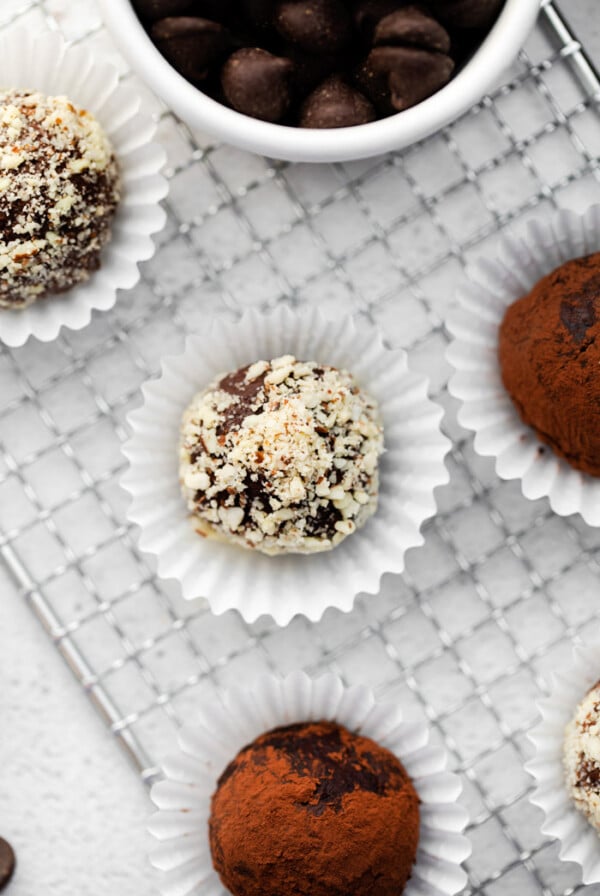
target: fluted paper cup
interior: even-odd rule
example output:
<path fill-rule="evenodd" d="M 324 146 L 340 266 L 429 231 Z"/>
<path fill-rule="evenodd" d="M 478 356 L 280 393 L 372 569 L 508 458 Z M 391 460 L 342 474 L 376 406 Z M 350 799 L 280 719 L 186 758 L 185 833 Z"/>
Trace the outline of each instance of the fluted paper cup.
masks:
<path fill-rule="evenodd" d="M 534 431 L 521 420 L 502 382 L 498 357 L 498 340 L 499 328 L 508 306 L 531 290 L 538 281 L 566 261 L 600 250 L 600 206 L 594 206 L 583 215 L 561 210 L 550 218 L 530 221 L 524 237 L 506 236 L 495 260 L 481 260 L 473 269 L 458 294 L 458 307 L 450 313 L 446 326 L 454 338 L 446 354 L 455 371 L 449 382 L 449 392 L 463 403 L 457 418 L 464 427 L 475 432 L 474 448 L 481 456 L 496 457 L 496 472 L 503 480 L 520 479 L 524 496 L 532 500 L 547 497 L 554 512 L 563 516 L 579 513 L 589 525 L 600 526 L 600 480 L 576 470 L 542 443 Z"/>
<path fill-rule="evenodd" d="M 535 788 L 530 798 L 532 803 L 542 809 L 545 815 L 542 833 L 559 840 L 559 855 L 562 860 L 580 864 L 584 884 L 600 883 L 600 838 L 598 833 L 577 809 L 568 794 L 563 763 L 563 749 L 567 725 L 573 719 L 578 705 L 600 677 L 600 642 L 590 646 L 575 648 L 571 665 L 554 678 L 550 695 L 538 703 L 541 719 L 528 735 L 535 748 L 535 756 L 525 766 L 535 781 Z"/>
<path fill-rule="evenodd" d="M 150 114 L 144 111 L 140 98 L 129 88 L 119 83 L 117 69 L 91 54 L 88 48 L 76 46 L 69 47 L 57 32 L 31 33 L 31 29 L 15 27 L 0 34 L 0 90 L 13 88 L 32 89 L 51 96 L 66 96 L 75 104 L 90 111 L 99 121 L 113 145 L 120 169 L 122 197 L 112 224 L 112 237 L 102 252 L 100 269 L 87 280 L 64 293 L 43 298 L 23 309 L 0 309 L 0 340 L 12 347 L 23 345 L 31 335 L 44 342 L 55 340 L 62 326 L 76 331 L 89 324 L 93 310 L 108 310 L 114 305 L 118 290 L 132 288 L 139 279 L 138 263 L 153 256 L 154 246 L 151 235 L 164 227 L 165 214 L 159 203 L 167 194 L 167 182 L 159 173 L 165 162 L 165 153 L 157 143 L 151 142 L 156 128 Z"/>
<path fill-rule="evenodd" d="M 421 821 L 419 846 L 411 877 L 404 891 L 405 896 L 453 896 L 464 888 L 467 878 L 461 865 L 471 853 L 470 843 L 463 833 L 469 816 L 458 801 L 462 785 L 456 775 L 447 771 L 445 750 L 429 745 L 429 732 L 426 725 L 406 722 L 397 703 L 377 702 L 369 688 L 358 686 L 345 688 L 337 676 L 330 674 L 314 680 L 299 671 L 283 679 L 269 676 L 260 677 L 250 689 L 232 689 L 221 699 L 206 699 L 196 708 L 194 724 L 183 728 L 179 736 L 179 749 L 164 766 L 165 780 L 153 786 L 151 796 L 158 810 L 151 818 L 149 830 L 159 843 L 152 851 L 151 862 L 160 873 L 159 891 L 165 896 L 228 896 L 212 865 L 208 836 L 211 794 L 215 791 L 220 774 L 241 749 L 261 734 L 276 727 L 300 722 L 325 720 L 334 721 L 381 744 L 397 756 L 405 767 L 419 796 Z"/>
<path fill-rule="evenodd" d="M 427 379 L 409 370 L 404 351 L 385 349 L 379 331 L 366 321 L 347 317 L 328 322 L 317 310 L 294 311 L 282 306 L 268 315 L 250 311 L 237 321 L 213 320 L 204 333 L 190 338 L 182 355 L 164 360 L 161 377 L 143 386 L 144 405 L 128 416 L 133 435 L 123 448 L 130 465 L 122 484 L 132 497 L 128 516 L 140 529 L 140 547 L 156 557 L 160 576 L 179 580 L 184 598 L 206 597 L 217 615 L 235 607 L 248 622 L 268 613 L 282 626 L 298 613 L 317 621 L 330 605 L 349 612 L 358 592 L 376 593 L 384 572 L 402 573 L 406 549 L 422 544 L 421 524 L 436 511 L 434 489 L 449 480 L 444 461 L 450 443 L 440 431 L 441 409 L 427 397 Z M 385 451 L 380 461 L 379 509 L 367 524 L 330 551 L 311 555 L 268 556 L 196 534 L 179 485 L 178 450 L 181 415 L 195 394 L 220 375 L 261 359 L 270 359 L 286 354 L 351 371 L 360 385 L 378 401 L 383 418 Z"/>

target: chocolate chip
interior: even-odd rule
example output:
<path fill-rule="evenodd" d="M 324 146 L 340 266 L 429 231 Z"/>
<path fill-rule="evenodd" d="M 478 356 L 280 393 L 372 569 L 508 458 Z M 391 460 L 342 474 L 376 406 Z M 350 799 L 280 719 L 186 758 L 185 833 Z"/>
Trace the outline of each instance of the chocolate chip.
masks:
<path fill-rule="evenodd" d="M 454 69 L 454 64 L 451 58 L 447 55 L 411 47 L 387 46 L 373 49 L 359 72 L 358 81 L 370 98 L 383 114 L 393 111 L 403 111 L 415 105 L 433 94 L 448 82 Z"/>
<path fill-rule="evenodd" d="M 468 29 L 473 28 L 481 28 L 490 25 L 502 5 L 503 0 L 430 0 L 430 5 L 442 22 L 454 28 Z"/>
<path fill-rule="evenodd" d="M 274 0 L 241 0 L 241 5 L 249 25 L 263 29 L 267 29 L 273 25 L 274 15 Z"/>
<path fill-rule="evenodd" d="M 334 53 L 346 47 L 351 38 L 351 24 L 348 11 L 340 0 L 285 0 L 277 5 L 275 17 L 275 24 L 280 34 L 293 45 L 309 53 Z"/>
<path fill-rule="evenodd" d="M 293 80 L 295 93 L 300 97 L 305 97 L 313 91 L 330 76 L 349 67 L 348 61 L 340 54 L 333 55 L 327 54 L 312 55 L 299 51 L 295 48 L 291 47 L 285 49 L 285 55 L 290 58 L 294 66 Z"/>
<path fill-rule="evenodd" d="M 193 0 L 133 0 L 133 4 L 137 12 L 142 19 L 146 19 L 150 21 L 156 21 L 160 19 L 178 15 L 184 15 L 191 11 L 193 6 Z"/>
<path fill-rule="evenodd" d="M 353 18 L 355 26 L 369 42 L 372 40 L 373 33 L 376 26 L 381 19 L 397 11 L 403 4 L 398 0 L 360 0 L 355 5 L 353 13 Z"/>
<path fill-rule="evenodd" d="M 15 870 L 16 862 L 14 851 L 7 841 L 0 837 L 0 890 L 4 889 L 11 879 Z"/>
<path fill-rule="evenodd" d="M 396 11 L 382 18 L 377 25 L 374 32 L 374 45 L 411 45 L 448 54 L 451 45 L 450 36 L 443 26 L 433 18 L 418 7 L 410 6 Z"/>
<path fill-rule="evenodd" d="M 338 76 L 332 76 L 323 83 L 307 98 L 302 107 L 300 117 L 300 126 L 307 128 L 331 128 L 348 127 L 363 124 L 374 120 L 376 116 L 375 109 L 366 97 L 358 91 L 347 84 Z"/>
<path fill-rule="evenodd" d="M 151 36 L 165 57 L 184 77 L 193 82 L 200 81 L 206 77 L 211 66 L 223 56 L 231 44 L 229 34 L 222 25 L 206 19 L 194 17 L 171 17 L 159 21 L 151 28 Z"/>
<path fill-rule="evenodd" d="M 131 0 L 157 46 L 177 71 L 217 101 L 245 114 L 268 121 L 315 128 L 352 126 L 408 109 L 445 85 L 455 70 L 470 59 L 505 0 Z"/>
<path fill-rule="evenodd" d="M 226 100 L 238 111 L 256 118 L 276 123 L 284 116 L 291 102 L 291 92 L 290 81 L 294 66 L 289 59 L 275 56 L 268 52 L 257 48 L 244 48 L 233 53 L 222 68 L 221 81 Z"/>

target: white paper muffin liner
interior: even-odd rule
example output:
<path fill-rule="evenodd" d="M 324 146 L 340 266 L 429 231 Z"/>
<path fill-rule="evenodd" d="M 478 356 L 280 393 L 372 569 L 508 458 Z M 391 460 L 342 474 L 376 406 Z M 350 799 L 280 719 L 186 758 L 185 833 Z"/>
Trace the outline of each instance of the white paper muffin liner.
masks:
<path fill-rule="evenodd" d="M 366 321 L 343 317 L 329 322 L 316 310 L 294 311 L 282 306 L 270 314 L 249 311 L 238 321 L 213 320 L 205 333 L 189 338 L 183 354 L 164 360 L 161 377 L 143 386 L 144 404 L 127 418 L 134 433 L 123 449 L 130 465 L 121 482 L 133 498 L 128 516 L 141 529 L 140 547 L 156 557 L 160 576 L 179 580 L 184 598 L 206 597 L 217 615 L 235 607 L 250 623 L 266 613 L 285 626 L 296 613 L 317 621 L 329 605 L 349 612 L 358 592 L 376 593 L 384 572 L 402 573 L 406 549 L 422 544 L 421 524 L 436 512 L 435 487 L 449 481 L 444 459 L 450 444 L 439 428 L 443 410 L 427 398 L 427 379 L 409 370 L 404 351 L 385 349 L 379 331 Z M 379 508 L 365 525 L 332 550 L 318 554 L 269 556 L 200 536 L 194 530 L 179 486 L 178 447 L 181 416 L 194 394 L 222 374 L 261 359 L 269 359 L 290 353 L 299 358 L 347 369 L 379 403 L 384 425 L 385 452 L 380 461 Z"/>
<path fill-rule="evenodd" d="M 579 513 L 589 525 L 600 526 L 600 480 L 576 470 L 544 444 L 544 451 L 539 450 L 542 443 L 534 431 L 521 420 L 502 382 L 497 354 L 499 327 L 507 307 L 528 292 L 543 277 L 568 260 L 600 250 L 600 206 L 594 206 L 581 216 L 569 211 L 560 211 L 548 220 L 531 220 L 524 237 L 508 236 L 503 239 L 499 255 L 495 260 L 480 260 L 457 295 L 459 304 L 449 315 L 446 326 L 454 338 L 447 352 L 447 358 L 456 371 L 449 381 L 449 392 L 463 403 L 457 418 L 464 427 L 475 432 L 475 450 L 482 456 L 496 457 L 496 472 L 503 479 L 520 479 L 523 493 L 529 500 L 547 497 L 554 512 L 563 516 Z"/>
<path fill-rule="evenodd" d="M 412 875 L 404 891 L 405 896 L 452 896 L 463 889 L 467 879 L 461 864 L 471 853 L 470 843 L 463 833 L 468 820 L 467 811 L 458 801 L 462 785 L 456 775 L 446 771 L 446 751 L 429 745 L 429 733 L 425 724 L 406 722 L 397 703 L 377 702 L 369 688 L 361 686 L 345 688 L 339 678 L 331 673 L 314 680 L 301 672 L 295 672 L 283 679 L 263 675 L 248 689 L 232 689 L 220 700 L 207 698 L 197 707 L 194 723 L 183 728 L 179 735 L 179 752 L 164 765 L 166 779 L 153 787 L 151 797 L 158 809 L 151 819 L 148 830 L 161 843 L 151 852 L 151 863 L 161 872 L 159 887 L 162 896 L 228 896 L 212 865 L 208 835 L 211 795 L 215 791 L 220 774 L 241 749 L 261 734 L 276 727 L 305 721 L 332 720 L 374 740 L 394 753 L 406 768 L 420 797 L 421 825 L 418 852 Z"/>
<path fill-rule="evenodd" d="M 575 648 L 572 664 L 553 679 L 552 693 L 537 704 L 542 718 L 528 735 L 535 748 L 535 756 L 525 766 L 535 780 L 535 788 L 530 798 L 532 803 L 542 809 L 545 814 L 545 821 L 542 827 L 543 833 L 558 840 L 560 859 L 581 865 L 584 884 L 600 883 L 600 835 L 576 808 L 568 793 L 563 765 L 563 747 L 566 727 L 574 716 L 578 705 L 589 690 L 600 679 L 600 643 L 588 646 Z"/>
<path fill-rule="evenodd" d="M 117 70 L 111 65 L 93 58 L 88 48 L 67 45 L 60 35 L 54 32 L 30 33 L 29 29 L 14 26 L 0 35 L 0 90 L 13 88 L 34 89 L 47 95 L 65 95 L 77 105 L 87 109 L 98 119 L 111 141 L 118 159 L 122 183 L 122 198 L 112 225 L 112 238 L 102 252 L 101 267 L 85 282 L 62 294 L 42 299 L 22 310 L 0 309 L 0 340 L 12 347 L 23 345 L 31 335 L 44 342 L 54 340 L 63 326 L 73 330 L 81 329 L 89 323 L 93 310 L 108 310 L 115 304 L 117 289 L 130 289 L 139 280 L 138 263 L 151 257 L 155 249 L 151 235 L 164 227 L 165 213 L 158 203 L 167 195 L 167 182 L 159 173 L 165 162 L 165 151 L 156 143 L 151 142 L 155 132 L 155 124 L 149 114 L 143 111 L 139 97 L 126 86 L 119 84 Z"/>

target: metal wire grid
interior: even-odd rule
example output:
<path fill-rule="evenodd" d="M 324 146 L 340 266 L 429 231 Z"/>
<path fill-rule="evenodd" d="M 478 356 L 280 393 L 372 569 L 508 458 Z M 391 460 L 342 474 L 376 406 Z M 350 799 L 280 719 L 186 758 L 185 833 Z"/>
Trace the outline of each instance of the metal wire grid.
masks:
<path fill-rule="evenodd" d="M 39 619 L 146 782 L 152 781 L 181 721 L 193 715 L 196 694 L 269 670 L 337 671 L 348 683 L 363 681 L 430 722 L 435 740 L 444 742 L 464 782 L 475 852 L 469 864 L 470 888 L 496 894 L 572 893 L 580 883 L 576 868 L 559 863 L 555 847 L 540 836 L 540 815 L 528 802 L 529 781 L 522 768 L 529 751 L 524 735 L 535 718 L 534 700 L 546 672 L 569 654 L 572 639 L 597 624 L 600 531 L 552 515 L 546 502 L 526 502 L 514 484 L 498 482 L 492 464 L 477 457 L 454 419 L 454 408 L 446 393 L 445 335 L 441 323 L 465 263 L 491 248 L 500 229 L 557 206 L 580 207 L 600 197 L 599 79 L 552 2 L 544 4 L 541 24 L 506 81 L 459 122 L 414 149 L 379 160 L 315 168 L 277 164 L 210 143 L 156 106 L 161 136 L 170 154 L 169 223 L 155 259 L 146 265 L 142 284 L 81 333 L 65 333 L 52 345 L 33 344 L 0 354 L 0 554 Z M 404 578 L 386 577 L 379 596 L 361 599 L 350 616 L 331 611 L 316 626 L 297 619 L 284 631 L 264 620 L 248 627 L 233 612 L 215 619 L 201 602 L 184 604 L 173 584 L 157 581 L 149 561 L 138 552 L 118 481 L 124 465 L 118 447 L 127 434 L 125 414 L 138 403 L 139 383 L 156 373 L 160 356 L 180 347 L 185 332 L 202 329 L 207 313 L 235 314 L 248 304 L 268 307 L 278 301 L 322 303 L 329 311 L 360 311 L 384 327 L 391 343 L 407 346 L 413 367 L 429 372 L 434 392 L 447 409 L 445 426 L 454 441 L 451 485 L 439 491 L 440 514 L 426 529 L 426 546 L 410 553 Z M 0 25 L 20 18 L 35 28 L 45 22 L 105 53 L 113 53 L 92 2 L 3 0 Z"/>

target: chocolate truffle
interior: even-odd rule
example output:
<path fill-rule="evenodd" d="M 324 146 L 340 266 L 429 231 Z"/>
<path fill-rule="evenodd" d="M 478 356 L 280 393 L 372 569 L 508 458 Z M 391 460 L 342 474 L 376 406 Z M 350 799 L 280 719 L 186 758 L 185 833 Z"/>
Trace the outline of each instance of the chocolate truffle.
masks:
<path fill-rule="evenodd" d="M 183 415 L 180 448 L 180 480 L 198 534 L 226 540 L 268 554 L 317 552 L 331 549 L 359 527 L 376 511 L 378 491 L 378 458 L 383 449 L 382 427 L 376 402 L 360 389 L 349 373 L 311 362 L 302 362 L 289 355 L 269 361 L 261 361 L 222 376 L 195 397 Z"/>
<path fill-rule="evenodd" d="M 594 476 L 600 476 L 600 252 L 589 256 L 569 261 L 541 280 L 529 293 L 508 308 L 500 329 L 499 352 L 502 380 L 524 422 L 533 427 L 540 439 L 577 469 Z"/>
<path fill-rule="evenodd" d="M 408 775 L 396 756 L 371 740 L 353 733 L 335 723 L 321 721 L 291 725 L 266 733 L 244 748 L 222 773 L 213 799 L 209 827 L 212 860 L 224 886 L 236 896 L 400 896 L 412 871 L 419 838 L 419 798 Z"/>
<path fill-rule="evenodd" d="M 111 221 L 119 200 L 119 177 L 114 152 L 100 125 L 89 112 L 76 108 L 66 97 L 49 97 L 27 90 L 0 91 L 0 307 L 19 308 L 55 293 L 60 293 L 85 280 L 99 267 L 101 250 L 110 237 Z"/>
<path fill-rule="evenodd" d="M 600 831 L 600 682 L 597 682 L 578 706 L 574 717 L 567 727 L 564 744 L 564 765 L 568 790 L 571 798 L 579 811 L 583 813 L 593 827 Z"/>

